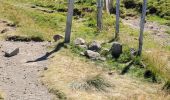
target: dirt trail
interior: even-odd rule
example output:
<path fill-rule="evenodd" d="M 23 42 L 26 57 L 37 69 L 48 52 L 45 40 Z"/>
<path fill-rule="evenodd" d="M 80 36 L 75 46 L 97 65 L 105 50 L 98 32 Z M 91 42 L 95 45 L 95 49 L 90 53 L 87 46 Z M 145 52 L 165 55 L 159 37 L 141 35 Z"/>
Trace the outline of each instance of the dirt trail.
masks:
<path fill-rule="evenodd" d="M 22 42 L 14 42 L 0 41 L 0 58 L 1 56 L 0 63 L 0 89 L 5 92 L 6 96 L 6 99 L 4 100 L 51 100 L 52 95 L 48 93 L 48 92 L 47 88 L 43 86 L 39 80 L 40 75 L 39 74 L 40 71 L 44 70 L 44 67 L 47 67 L 47 61 L 36 62 L 32 63 L 25 63 L 30 60 L 34 60 L 38 57 L 40 57 L 44 54 L 46 53 L 46 45 L 48 45 L 48 43 L 42 42 L 44 43 L 40 43 L 28 42 L 30 43 Z M 5 54 L 1 51 L 5 51 L 11 48 L 15 48 L 18 47 L 20 48 L 20 53 L 16 56 L 9 58 L 7 58 L 3 56 Z"/>
<path fill-rule="evenodd" d="M 164 25 L 159 25 L 159 24 L 155 22 L 151 22 L 147 21 L 145 25 L 145 31 L 146 31 L 150 33 L 151 33 L 151 37 L 153 37 L 155 41 L 158 41 L 161 45 L 166 46 L 170 46 L 170 35 L 166 33 L 167 29 L 169 29 L 169 27 Z M 140 20 L 139 18 L 129 17 L 128 18 L 122 19 L 122 22 L 126 25 L 130 26 L 132 28 L 137 29 L 141 28 L 139 26 Z"/>

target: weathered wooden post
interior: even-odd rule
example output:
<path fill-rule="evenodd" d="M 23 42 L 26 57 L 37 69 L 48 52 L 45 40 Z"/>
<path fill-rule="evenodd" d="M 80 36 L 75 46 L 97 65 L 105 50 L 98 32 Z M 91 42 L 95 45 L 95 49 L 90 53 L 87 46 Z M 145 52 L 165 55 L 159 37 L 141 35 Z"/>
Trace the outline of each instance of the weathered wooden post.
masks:
<path fill-rule="evenodd" d="M 147 0 L 143 0 L 142 14 L 141 16 L 140 27 L 139 41 L 138 55 L 139 56 L 141 56 L 142 52 L 143 44 L 143 36 L 145 21 L 146 14 L 147 4 Z"/>
<path fill-rule="evenodd" d="M 119 24 L 120 10 L 120 0 L 116 0 L 116 26 L 115 35 L 115 39 L 118 40 L 119 38 Z"/>
<path fill-rule="evenodd" d="M 72 20 L 74 5 L 74 0 L 67 0 L 68 2 L 68 9 L 67 20 L 66 24 L 65 37 L 65 43 L 69 43 L 70 42 L 71 32 L 72 24 Z"/>
<path fill-rule="evenodd" d="M 110 14 L 111 12 L 110 13 L 112 6 L 113 8 L 113 0 L 104 0 L 104 8 L 107 12 L 108 13 Z"/>
<path fill-rule="evenodd" d="M 97 0 L 97 26 L 98 30 L 102 30 L 102 14 L 103 4 L 103 0 Z"/>

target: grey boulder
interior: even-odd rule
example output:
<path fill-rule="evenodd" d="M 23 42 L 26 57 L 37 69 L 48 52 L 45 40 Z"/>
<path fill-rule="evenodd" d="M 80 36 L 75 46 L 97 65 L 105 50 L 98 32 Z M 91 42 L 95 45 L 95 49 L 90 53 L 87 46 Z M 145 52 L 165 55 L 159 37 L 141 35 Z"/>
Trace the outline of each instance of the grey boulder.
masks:
<path fill-rule="evenodd" d="M 19 52 L 19 48 L 15 48 L 17 49 L 6 51 L 5 53 L 5 57 L 11 57 L 17 55 Z"/>
<path fill-rule="evenodd" d="M 95 41 L 93 41 L 89 46 L 89 50 L 95 51 L 99 51 L 101 48 L 101 44 L 99 42 Z"/>
<path fill-rule="evenodd" d="M 100 59 L 101 57 L 99 53 L 97 52 L 92 51 L 90 50 L 86 50 L 84 54 L 86 54 L 84 55 L 91 59 L 96 60 Z"/>
<path fill-rule="evenodd" d="M 85 44 L 85 40 L 81 38 L 77 38 L 74 42 L 75 45 L 84 45 Z"/>

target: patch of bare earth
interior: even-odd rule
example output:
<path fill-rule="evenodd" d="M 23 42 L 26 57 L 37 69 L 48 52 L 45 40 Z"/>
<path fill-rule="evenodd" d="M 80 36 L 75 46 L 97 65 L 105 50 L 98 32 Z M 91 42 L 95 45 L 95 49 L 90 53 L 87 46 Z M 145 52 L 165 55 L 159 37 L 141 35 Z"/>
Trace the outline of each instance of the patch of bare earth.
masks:
<path fill-rule="evenodd" d="M 0 20 L 0 35 L 8 33 L 16 30 L 16 25 L 8 21 L 2 20 Z"/>
<path fill-rule="evenodd" d="M 170 35 L 166 33 L 167 29 L 168 29 L 170 28 L 169 26 L 161 25 L 157 24 L 159 23 L 146 21 L 145 26 L 145 32 L 147 32 L 151 33 L 150 36 L 150 38 L 152 38 L 160 44 L 160 45 L 165 46 L 170 46 Z M 122 19 L 123 24 L 130 26 L 131 28 L 138 29 L 139 31 L 140 25 L 140 19 L 138 18 L 130 17 L 126 17 L 128 18 Z"/>
<path fill-rule="evenodd" d="M 37 59 L 37 57 L 40 57 L 46 53 L 46 45 L 48 45 L 48 43 L 46 42 L 41 42 L 37 43 L 33 42 L 14 42 L 0 41 L 0 58 L 1 56 L 0 63 L 0 88 L 5 94 L 6 95 L 5 100 L 51 100 L 52 96 L 49 92 L 48 94 L 48 89 L 44 86 L 41 83 L 39 79 L 40 75 L 39 74 L 46 66 L 47 68 L 48 63 L 47 61 L 35 62 L 29 63 L 25 63 L 28 61 Z M 11 49 L 12 48 L 19 48 L 20 50 L 19 54 L 10 58 L 4 57 L 4 51 Z"/>
<path fill-rule="evenodd" d="M 165 95 L 163 91 L 161 91 L 161 86 L 158 84 L 143 82 L 133 79 L 128 76 L 124 75 L 120 75 L 116 72 L 109 73 L 109 71 L 93 63 L 80 58 L 76 57 L 65 50 L 64 50 L 57 53 L 52 61 L 50 66 L 48 70 L 44 72 L 43 77 L 43 81 L 49 88 L 50 89 L 54 91 L 55 90 L 57 91 L 56 94 L 57 97 L 66 99 L 71 100 L 169 100 L 170 96 L 166 95 Z"/>

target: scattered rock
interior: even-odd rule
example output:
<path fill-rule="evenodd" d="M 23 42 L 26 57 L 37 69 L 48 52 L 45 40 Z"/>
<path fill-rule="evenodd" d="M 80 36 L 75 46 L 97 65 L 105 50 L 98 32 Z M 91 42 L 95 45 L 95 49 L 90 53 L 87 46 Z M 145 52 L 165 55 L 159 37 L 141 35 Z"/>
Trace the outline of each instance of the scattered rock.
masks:
<path fill-rule="evenodd" d="M 84 45 L 85 44 L 85 40 L 81 38 L 77 38 L 74 42 L 75 45 Z"/>
<path fill-rule="evenodd" d="M 95 51 L 99 51 L 101 48 L 101 44 L 99 42 L 93 41 L 89 46 L 89 50 Z"/>
<path fill-rule="evenodd" d="M 5 53 L 5 57 L 11 57 L 17 55 L 19 52 L 19 48 L 15 48 L 17 49 L 10 51 L 12 50 L 10 50 L 6 52 Z"/>
<path fill-rule="evenodd" d="M 31 8 L 36 8 L 36 6 L 35 5 L 31 5 Z"/>
<path fill-rule="evenodd" d="M 10 30 L 6 28 L 4 29 L 0 32 L 2 34 L 7 32 L 8 31 Z"/>
<path fill-rule="evenodd" d="M 61 35 L 57 34 L 58 35 L 54 35 L 53 38 L 56 43 L 58 40 L 65 38 Z"/>
<path fill-rule="evenodd" d="M 80 55 L 85 56 L 85 53 L 83 52 L 81 52 Z"/>
<path fill-rule="evenodd" d="M 44 70 L 48 70 L 48 68 L 46 67 L 44 67 Z"/>
<path fill-rule="evenodd" d="M 87 45 L 78 45 L 79 47 L 83 49 L 87 49 L 88 48 Z"/>
<path fill-rule="evenodd" d="M 6 25 L 10 27 L 15 27 L 18 26 L 14 23 L 7 23 Z"/>
<path fill-rule="evenodd" d="M 91 59 L 96 60 L 100 59 L 101 57 L 99 53 L 97 52 L 92 51 L 90 50 L 86 50 L 85 53 L 85 55 Z"/>
<path fill-rule="evenodd" d="M 106 58 L 104 57 L 100 57 L 99 60 L 104 61 L 106 61 Z"/>
<path fill-rule="evenodd" d="M 119 42 L 114 42 L 112 46 L 110 51 L 111 51 L 112 56 L 115 58 L 119 58 L 119 57 L 122 53 L 122 44 L 118 43 Z"/>

